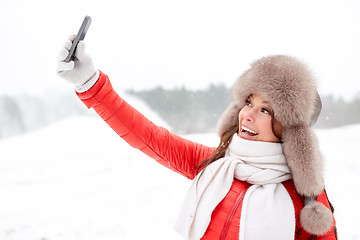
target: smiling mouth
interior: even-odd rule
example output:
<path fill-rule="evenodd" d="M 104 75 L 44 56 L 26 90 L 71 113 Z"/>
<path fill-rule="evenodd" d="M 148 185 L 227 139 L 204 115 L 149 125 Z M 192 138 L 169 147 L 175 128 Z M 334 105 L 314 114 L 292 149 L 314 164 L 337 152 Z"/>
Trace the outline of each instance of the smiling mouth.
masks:
<path fill-rule="evenodd" d="M 243 126 L 241 126 L 241 133 L 247 135 L 251 136 L 255 136 L 259 134 L 259 133 L 252 130 Z"/>

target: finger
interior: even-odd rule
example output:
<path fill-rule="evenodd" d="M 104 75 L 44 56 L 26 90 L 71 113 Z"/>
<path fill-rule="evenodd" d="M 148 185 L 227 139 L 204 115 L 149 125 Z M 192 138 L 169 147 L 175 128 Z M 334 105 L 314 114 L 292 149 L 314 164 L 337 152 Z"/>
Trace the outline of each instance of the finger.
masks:
<path fill-rule="evenodd" d="M 68 40 L 64 43 L 64 45 L 65 49 L 70 50 L 70 49 L 72 45 L 72 41 Z"/>
<path fill-rule="evenodd" d="M 77 35 L 73 34 L 69 36 L 68 40 L 70 40 L 70 42 L 73 42 L 76 36 Z"/>
<path fill-rule="evenodd" d="M 61 73 L 69 71 L 73 69 L 74 67 L 74 61 L 69 61 L 71 62 L 58 62 L 57 71 L 59 73 Z"/>
<path fill-rule="evenodd" d="M 69 53 L 69 51 L 65 48 L 61 49 L 61 50 L 58 55 L 58 60 L 60 61 L 64 61 L 68 55 Z"/>
<path fill-rule="evenodd" d="M 78 61 L 82 61 L 86 55 L 85 52 L 85 43 L 82 41 L 80 41 L 77 46 L 75 56 L 76 54 L 76 57 L 80 60 Z"/>

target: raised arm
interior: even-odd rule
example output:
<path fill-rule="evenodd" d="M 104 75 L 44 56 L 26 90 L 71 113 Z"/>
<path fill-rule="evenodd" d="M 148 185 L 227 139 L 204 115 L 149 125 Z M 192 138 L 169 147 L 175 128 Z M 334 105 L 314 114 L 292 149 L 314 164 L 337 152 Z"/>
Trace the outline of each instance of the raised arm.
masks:
<path fill-rule="evenodd" d="M 74 85 L 79 98 L 83 101 L 88 108 L 93 108 L 102 119 L 121 137 L 130 145 L 135 148 L 140 150 L 163 165 L 191 179 L 193 179 L 197 173 L 197 166 L 198 162 L 209 157 L 215 149 L 183 138 L 170 132 L 165 128 L 157 126 L 130 105 L 116 93 L 109 80 L 108 76 L 94 68 L 90 56 L 85 53 L 85 46 L 83 42 L 80 42 L 77 48 L 76 57 L 75 61 L 67 62 L 64 61 L 71 46 L 71 38 L 62 50 L 59 55 L 58 71 L 59 75 L 67 80 Z"/>
<path fill-rule="evenodd" d="M 130 145 L 135 148 L 140 150 L 163 165 L 191 179 L 195 177 L 197 169 L 196 165 L 199 161 L 209 157 L 214 149 L 191 141 L 180 137 L 170 132 L 165 128 L 157 126 L 138 111 L 121 98 L 112 87 L 107 75 L 100 71 L 100 77 L 93 87 L 83 93 L 78 93 L 79 98 L 83 101 L 88 108 L 92 107 L 105 122 L 121 137 Z"/>

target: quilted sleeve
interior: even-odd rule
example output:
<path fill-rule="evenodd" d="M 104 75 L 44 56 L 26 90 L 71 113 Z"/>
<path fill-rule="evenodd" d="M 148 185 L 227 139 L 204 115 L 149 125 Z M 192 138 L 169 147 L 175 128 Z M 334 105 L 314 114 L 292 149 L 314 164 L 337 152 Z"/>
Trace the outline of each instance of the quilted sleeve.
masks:
<path fill-rule="evenodd" d="M 100 71 L 100 77 L 93 87 L 83 93 L 77 93 L 78 96 L 88 108 L 93 108 L 102 119 L 122 138 L 131 146 L 141 151 L 161 164 L 177 172 L 192 180 L 197 174 L 197 166 L 198 162 L 209 157 L 215 148 L 205 146 L 201 144 L 190 141 L 170 132 L 165 128 L 157 126 L 152 122 L 131 106 L 123 99 L 118 95 L 112 87 L 107 75 Z"/>

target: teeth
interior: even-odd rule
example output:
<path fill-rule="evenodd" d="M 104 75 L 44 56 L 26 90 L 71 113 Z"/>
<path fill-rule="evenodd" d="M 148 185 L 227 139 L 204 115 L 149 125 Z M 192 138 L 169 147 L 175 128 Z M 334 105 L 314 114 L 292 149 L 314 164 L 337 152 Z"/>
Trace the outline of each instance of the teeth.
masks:
<path fill-rule="evenodd" d="M 257 135 L 258 133 L 247 128 L 243 126 L 242 125 L 241 129 L 250 133 Z"/>

